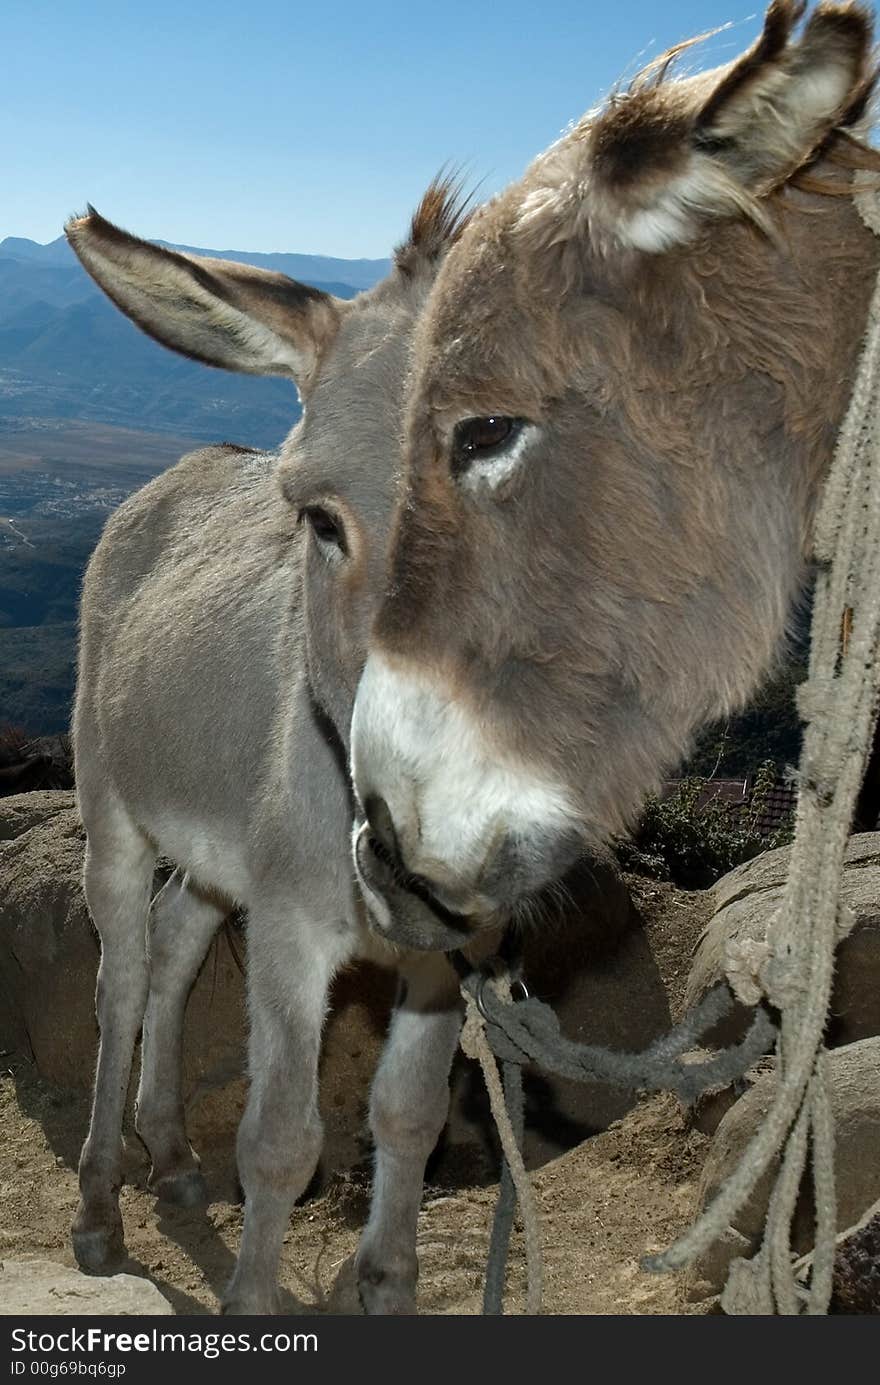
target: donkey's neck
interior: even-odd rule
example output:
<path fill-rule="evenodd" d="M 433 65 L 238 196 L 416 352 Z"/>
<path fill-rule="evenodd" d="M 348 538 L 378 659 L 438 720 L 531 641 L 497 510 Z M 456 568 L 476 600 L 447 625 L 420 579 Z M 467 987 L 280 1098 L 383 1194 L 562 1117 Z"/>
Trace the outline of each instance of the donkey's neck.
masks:
<path fill-rule="evenodd" d="M 798 463 L 793 477 L 794 497 L 802 523 L 801 539 L 806 552 L 810 549 L 815 512 L 850 398 L 865 338 L 869 308 L 880 264 L 880 239 L 865 225 L 851 196 L 804 198 L 805 206 L 789 212 L 782 225 L 791 247 L 791 273 L 780 293 L 786 304 L 778 317 L 785 322 L 784 352 L 779 357 L 779 377 L 784 389 L 783 431 L 794 447 Z M 767 311 L 775 311 L 776 303 L 770 299 Z"/>
<path fill-rule="evenodd" d="M 880 239 L 866 227 L 851 197 L 807 195 L 788 190 L 780 200 L 780 242 L 776 248 L 743 224 L 723 228 L 697 250 L 680 254 L 679 274 L 669 275 L 657 261 L 647 266 L 642 299 L 646 340 L 659 319 L 669 327 L 653 366 L 673 386 L 674 408 L 688 400 L 704 417 L 687 419 L 687 405 L 680 411 L 693 436 L 705 432 L 716 465 L 738 458 L 747 469 L 750 449 L 758 466 L 752 479 L 757 486 L 783 483 L 795 511 L 802 554 L 809 552 L 815 510 L 851 393 L 866 330 L 868 309 L 880 263 Z M 723 394 L 723 433 L 710 415 L 717 412 Z M 777 462 L 783 473 L 764 468 L 767 461 Z"/>

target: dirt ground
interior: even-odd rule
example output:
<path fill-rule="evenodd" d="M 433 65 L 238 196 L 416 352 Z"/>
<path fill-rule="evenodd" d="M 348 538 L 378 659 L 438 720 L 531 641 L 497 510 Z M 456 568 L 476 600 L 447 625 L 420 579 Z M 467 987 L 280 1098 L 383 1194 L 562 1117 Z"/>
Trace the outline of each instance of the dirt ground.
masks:
<path fill-rule="evenodd" d="M 652 1276 L 639 1269 L 639 1258 L 668 1244 L 689 1220 L 708 1139 L 688 1126 L 680 1104 L 669 1095 L 647 1099 L 621 1121 L 541 1169 L 534 1178 L 542 1231 L 545 1277 L 544 1312 L 559 1314 L 667 1314 L 703 1311 L 685 1301 L 677 1278 Z M 232 1268 L 242 1222 L 227 1111 L 213 1111 L 209 1097 L 189 1113 L 191 1138 L 200 1152 L 213 1200 L 208 1210 L 196 1212 L 161 1206 L 147 1190 L 148 1159 L 134 1132 L 127 1132 L 126 1182 L 121 1200 L 130 1260 L 122 1269 L 151 1278 L 180 1314 L 213 1313 Z M 0 1077 L 0 1258 L 39 1256 L 73 1265 L 68 1234 L 76 1203 L 76 1164 L 89 1113 L 84 1095 L 51 1088 L 18 1059 Z M 366 1213 L 370 1179 L 366 1161 L 361 1169 L 326 1175 L 322 1191 L 295 1208 L 285 1245 L 281 1274 L 287 1312 L 358 1313 L 349 1264 Z M 494 1187 L 427 1188 L 419 1226 L 420 1312 L 431 1314 L 479 1313 Z M 630 880 L 636 903 L 648 925 L 655 954 L 677 1014 L 691 950 L 708 914 L 706 897 L 642 880 Z M 512 1251 L 508 1311 L 522 1311 L 524 1282 L 521 1238 L 516 1234 Z"/>

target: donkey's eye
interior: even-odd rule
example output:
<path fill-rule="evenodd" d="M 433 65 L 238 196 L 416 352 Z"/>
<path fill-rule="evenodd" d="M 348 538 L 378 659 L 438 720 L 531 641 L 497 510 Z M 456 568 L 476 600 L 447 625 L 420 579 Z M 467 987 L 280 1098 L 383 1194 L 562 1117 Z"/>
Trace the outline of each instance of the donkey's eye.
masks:
<path fill-rule="evenodd" d="M 348 550 L 344 528 L 340 520 L 324 507 L 310 504 L 301 510 L 298 517 L 300 522 L 306 522 L 320 545 L 325 549 L 337 550 L 342 554 L 347 554 Z"/>
<path fill-rule="evenodd" d="M 453 433 L 452 456 L 453 469 L 463 470 L 472 462 L 502 451 L 514 441 L 524 426 L 524 419 L 498 415 L 461 420 L 456 426 Z"/>

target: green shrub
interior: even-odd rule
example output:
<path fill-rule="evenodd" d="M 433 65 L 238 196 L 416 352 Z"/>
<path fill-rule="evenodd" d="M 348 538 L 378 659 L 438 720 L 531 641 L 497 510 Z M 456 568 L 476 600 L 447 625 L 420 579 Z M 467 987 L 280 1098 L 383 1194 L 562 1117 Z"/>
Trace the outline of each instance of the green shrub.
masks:
<path fill-rule="evenodd" d="M 688 888 L 702 888 L 710 885 L 735 866 L 767 850 L 787 844 L 792 838 L 792 822 L 786 822 L 769 835 L 760 833 L 758 826 L 776 779 L 776 769 L 772 762 L 765 762 L 758 771 L 748 803 L 740 807 L 714 797 L 700 804 L 700 799 L 711 786 L 711 780 L 697 777 L 685 779 L 674 794 L 662 800 L 652 795 L 645 803 L 641 817 L 630 837 L 616 843 L 616 855 L 623 868 L 658 879 L 666 879 Z"/>

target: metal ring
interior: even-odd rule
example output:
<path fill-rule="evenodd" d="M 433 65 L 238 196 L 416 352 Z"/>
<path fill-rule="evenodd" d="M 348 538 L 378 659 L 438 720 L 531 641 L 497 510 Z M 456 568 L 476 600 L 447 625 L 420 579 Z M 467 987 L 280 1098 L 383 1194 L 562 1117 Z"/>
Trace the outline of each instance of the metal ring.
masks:
<path fill-rule="evenodd" d="M 490 978 L 488 974 L 484 973 L 480 973 L 477 984 L 474 998 L 479 1012 L 484 1019 L 488 1020 L 489 1017 L 484 1005 L 483 996 L 484 989 L 487 982 Z"/>
<path fill-rule="evenodd" d="M 479 1013 L 485 1020 L 491 1019 L 485 1007 L 483 996 L 485 986 L 488 981 L 494 978 L 487 973 L 482 972 L 479 977 L 474 997 Z M 519 1003 L 531 997 L 525 982 L 520 978 L 510 978 L 511 999 L 513 1003 Z"/>

